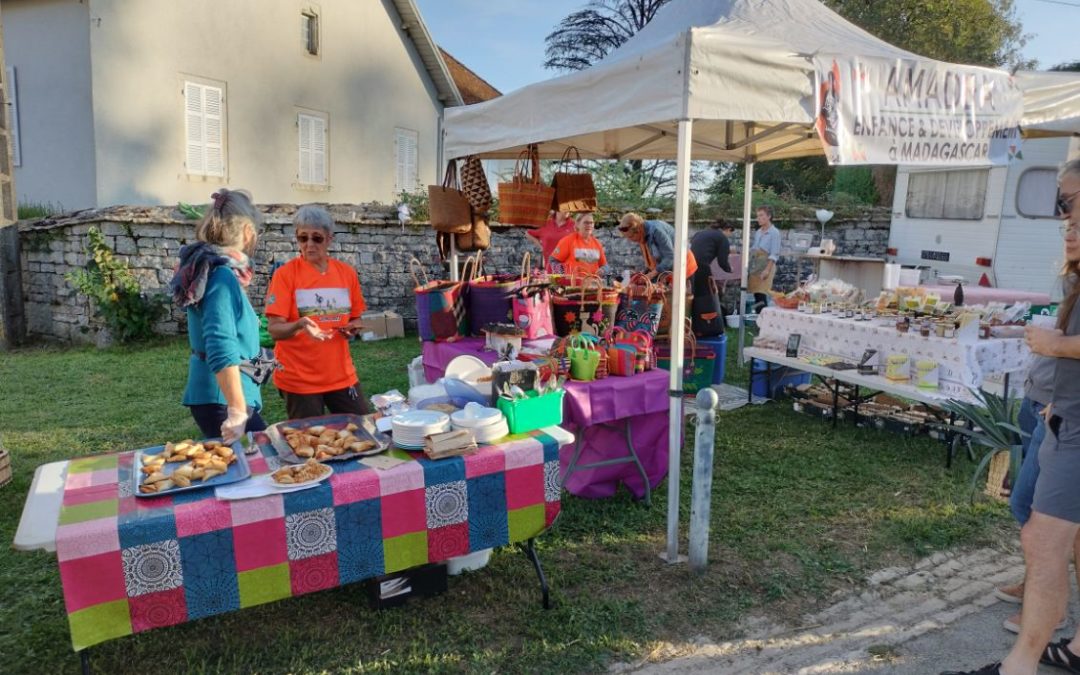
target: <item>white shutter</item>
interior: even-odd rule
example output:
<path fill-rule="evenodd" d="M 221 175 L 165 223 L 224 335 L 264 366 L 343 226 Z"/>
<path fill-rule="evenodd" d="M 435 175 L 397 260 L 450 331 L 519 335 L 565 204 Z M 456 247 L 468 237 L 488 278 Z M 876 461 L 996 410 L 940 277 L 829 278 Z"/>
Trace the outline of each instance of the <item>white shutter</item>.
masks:
<path fill-rule="evenodd" d="M 396 177 L 396 194 L 403 192 L 412 192 L 416 190 L 418 179 L 418 132 L 405 129 L 395 129 Z"/>
<path fill-rule="evenodd" d="M 205 174 L 205 153 L 203 135 L 202 100 L 202 87 L 196 83 L 185 82 L 185 112 L 186 146 L 185 160 L 188 174 Z"/>
<path fill-rule="evenodd" d="M 302 184 L 310 184 L 312 181 L 312 160 L 311 141 L 312 117 L 304 114 L 298 114 L 299 161 L 298 182 Z"/>
<path fill-rule="evenodd" d="M 189 82 L 185 82 L 184 88 L 185 100 L 185 127 L 186 133 L 185 162 L 189 174 L 223 177 L 225 173 L 224 134 L 224 111 L 223 90 L 217 87 Z"/>
<path fill-rule="evenodd" d="M 312 185 L 326 185 L 328 181 L 327 122 L 325 118 L 318 116 L 299 113 L 298 117 L 299 139 L 299 162 L 298 183 Z"/>
<path fill-rule="evenodd" d="M 312 117 L 311 145 L 312 167 L 312 184 L 324 186 L 327 182 L 327 125 L 325 119 L 318 117 Z"/>
<path fill-rule="evenodd" d="M 8 123 L 10 124 L 9 133 L 12 149 L 14 166 L 21 166 L 21 147 L 19 131 L 19 110 L 17 96 L 17 88 L 16 75 L 14 66 L 7 66 L 5 86 L 6 92 L 6 99 L 9 105 Z"/>

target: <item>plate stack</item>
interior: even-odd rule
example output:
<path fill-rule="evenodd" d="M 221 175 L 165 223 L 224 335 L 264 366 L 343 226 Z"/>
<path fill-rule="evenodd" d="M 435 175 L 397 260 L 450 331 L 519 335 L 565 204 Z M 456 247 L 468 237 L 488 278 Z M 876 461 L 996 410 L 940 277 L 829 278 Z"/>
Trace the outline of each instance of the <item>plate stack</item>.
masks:
<path fill-rule="evenodd" d="M 442 412 L 422 410 L 413 410 L 396 415 L 392 419 L 392 434 L 395 445 L 401 448 L 411 450 L 422 450 L 424 446 L 424 440 L 426 436 L 447 431 L 451 429 L 450 417 Z"/>
<path fill-rule="evenodd" d="M 508 435 L 509 431 L 508 424 L 502 412 L 495 408 L 485 407 L 475 403 L 469 403 L 460 411 L 451 414 L 451 421 L 454 429 L 467 429 L 472 431 L 477 444 L 490 444 Z"/>

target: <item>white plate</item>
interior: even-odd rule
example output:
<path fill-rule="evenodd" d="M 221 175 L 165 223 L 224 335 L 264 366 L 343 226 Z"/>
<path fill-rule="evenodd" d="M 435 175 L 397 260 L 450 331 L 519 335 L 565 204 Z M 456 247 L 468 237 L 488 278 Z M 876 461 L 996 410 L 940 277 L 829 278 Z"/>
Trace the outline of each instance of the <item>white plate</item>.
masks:
<path fill-rule="evenodd" d="M 467 428 L 478 428 L 496 424 L 504 419 L 503 413 L 496 408 L 486 407 L 469 403 L 464 410 L 457 411 L 451 414 L 451 421 L 454 427 Z"/>
<path fill-rule="evenodd" d="M 392 419 L 392 423 L 395 429 L 400 428 L 412 428 L 425 429 L 429 427 L 440 427 L 449 423 L 450 419 L 447 414 L 437 411 L 413 410 L 396 415 Z"/>
<path fill-rule="evenodd" d="M 333 473 L 333 468 L 329 465 L 324 463 L 323 466 L 330 470 L 318 478 L 311 480 L 299 483 L 283 484 L 279 483 L 273 479 L 272 475 L 267 475 L 267 481 L 273 488 L 284 490 L 288 490 L 315 485 L 329 478 Z"/>
<path fill-rule="evenodd" d="M 424 446 L 423 442 L 417 445 L 404 443 L 399 441 L 394 440 L 394 445 L 399 448 L 409 450 L 423 450 Z"/>

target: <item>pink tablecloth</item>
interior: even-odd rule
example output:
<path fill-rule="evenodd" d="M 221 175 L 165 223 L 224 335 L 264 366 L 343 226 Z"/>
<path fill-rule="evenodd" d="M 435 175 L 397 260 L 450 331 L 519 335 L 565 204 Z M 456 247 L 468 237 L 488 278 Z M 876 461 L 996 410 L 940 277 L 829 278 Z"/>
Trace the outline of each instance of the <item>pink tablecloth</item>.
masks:
<path fill-rule="evenodd" d="M 1049 294 L 1001 288 L 985 287 L 974 285 L 963 285 L 964 303 L 969 305 L 984 304 L 991 302 L 1002 302 L 1007 303 L 1028 302 L 1035 305 L 1046 305 L 1052 303 Z M 925 285 L 921 287 L 931 292 L 938 293 L 943 300 L 951 302 L 955 291 L 955 285 Z"/>
<path fill-rule="evenodd" d="M 594 382 L 568 382 L 566 389 L 563 427 L 582 438 L 583 448 L 578 464 L 588 464 L 626 454 L 625 424 L 629 423 L 632 442 L 653 489 L 666 477 L 668 461 L 668 372 L 661 370 L 653 370 L 630 377 L 610 377 Z M 638 499 L 646 493 L 640 474 L 632 462 L 593 469 L 577 469 L 564 484 L 573 495 L 589 498 L 612 497 L 621 481 Z M 483 339 L 469 338 L 452 343 L 423 342 L 423 362 L 427 379 L 432 382 L 443 376 L 447 363 L 457 356 L 468 353 L 492 364 L 496 358 L 495 352 L 483 351 Z M 560 459 L 564 472 L 575 448 L 567 446 L 560 450 Z"/>

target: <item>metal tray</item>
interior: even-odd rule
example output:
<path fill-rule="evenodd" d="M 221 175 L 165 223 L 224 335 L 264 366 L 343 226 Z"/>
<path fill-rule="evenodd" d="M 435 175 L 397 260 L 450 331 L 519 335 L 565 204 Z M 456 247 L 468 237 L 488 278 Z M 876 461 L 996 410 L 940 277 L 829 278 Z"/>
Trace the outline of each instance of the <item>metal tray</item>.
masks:
<path fill-rule="evenodd" d="M 376 443 L 376 447 L 364 452 L 349 452 L 319 461 L 328 462 L 342 461 L 381 453 L 390 446 L 390 438 L 385 434 L 377 432 L 371 415 L 364 416 L 349 414 L 333 414 L 323 416 L 287 421 L 269 426 L 265 433 L 272 446 L 282 461 L 292 464 L 304 463 L 306 459 L 297 456 L 285 440 L 279 428 L 285 426 L 297 429 L 304 429 L 319 425 L 338 430 L 345 428 L 350 422 L 359 427 L 353 433 L 360 439 Z"/>
<path fill-rule="evenodd" d="M 146 455 L 156 455 L 164 451 L 165 445 L 160 445 L 135 451 L 132 469 L 133 493 L 135 497 L 144 498 L 155 498 L 190 491 L 216 487 L 238 482 L 246 479 L 251 476 L 250 466 L 243 446 L 240 441 L 236 441 L 231 446 L 238 461 L 229 465 L 225 473 L 205 481 L 193 482 L 189 487 L 182 487 L 176 486 L 163 492 L 141 493 L 139 487 L 145 475 L 141 472 L 142 464 L 142 458 Z M 162 468 L 162 472 L 169 475 L 185 463 L 179 462 L 165 464 Z M 221 441 L 217 437 L 203 441 Z"/>

